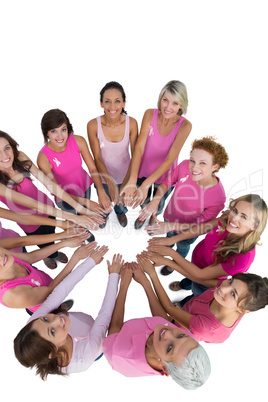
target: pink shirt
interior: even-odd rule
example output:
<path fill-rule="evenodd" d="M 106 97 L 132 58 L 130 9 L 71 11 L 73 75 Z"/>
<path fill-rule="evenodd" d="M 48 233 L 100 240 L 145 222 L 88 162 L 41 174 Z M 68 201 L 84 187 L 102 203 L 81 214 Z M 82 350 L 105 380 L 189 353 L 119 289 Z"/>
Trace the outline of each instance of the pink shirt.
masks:
<path fill-rule="evenodd" d="M 93 182 L 91 178 L 87 173 L 82 167 L 82 160 L 80 150 L 75 139 L 73 135 L 68 136 L 66 149 L 62 152 L 56 152 L 52 150 L 46 145 L 39 151 L 47 156 L 52 168 L 52 172 L 54 176 L 56 181 L 63 190 L 68 193 L 72 195 L 84 197 L 86 190 L 91 186 Z"/>
<path fill-rule="evenodd" d="M 217 245 L 219 241 L 223 240 L 227 236 L 228 230 L 220 234 L 220 221 L 219 224 L 216 228 L 209 232 L 201 242 L 197 244 L 193 252 L 192 257 L 192 262 L 200 268 L 204 268 L 213 264 L 216 260 L 213 254 Z M 255 257 L 255 246 L 254 249 L 246 253 L 242 253 L 228 258 L 226 262 L 221 262 L 222 267 L 227 274 L 232 276 L 236 273 L 241 272 L 246 272 L 251 265 Z"/>
<path fill-rule="evenodd" d="M 37 269 L 33 267 L 29 264 L 18 259 L 18 258 L 14 257 L 14 263 L 20 264 L 27 270 L 28 274 L 26 276 L 6 281 L 0 285 L 0 303 L 6 306 L 2 299 L 6 291 L 10 289 L 14 288 L 18 286 L 29 286 L 33 287 L 48 286 L 52 282 L 52 278 L 44 272 Z M 33 312 L 37 310 L 41 306 L 39 305 L 35 306 L 28 306 L 28 309 Z"/>
<path fill-rule="evenodd" d="M 230 335 L 239 323 L 243 316 L 242 316 L 234 323 L 232 327 L 226 327 L 211 313 L 210 309 L 210 305 L 214 298 L 213 294 L 215 288 L 207 290 L 200 295 L 194 297 L 187 302 L 181 309 L 193 315 L 190 319 L 190 330 L 195 337 L 200 341 L 204 341 L 208 343 L 221 343 L 225 341 Z M 219 286 L 222 281 L 218 282 L 217 286 Z"/>
<path fill-rule="evenodd" d="M 69 312 L 70 324 L 69 333 L 73 342 L 73 348 L 71 360 L 68 366 L 61 369 L 66 373 L 73 373 L 87 370 L 94 362 L 97 357 L 102 353 L 102 343 L 107 331 L 110 322 L 114 307 L 117 293 L 119 278 L 119 274 L 113 273 L 109 275 L 106 291 L 101 308 L 95 321 L 91 316 L 80 312 Z M 76 268 L 57 286 L 40 307 L 31 317 L 28 322 L 44 316 L 48 314 L 59 307 L 77 283 L 82 280 L 87 273 L 95 266 L 95 261 L 89 257 Z"/>
<path fill-rule="evenodd" d="M 171 132 L 166 136 L 162 136 L 159 132 L 157 126 L 158 109 L 154 109 L 152 122 L 149 131 L 143 154 L 141 160 L 138 176 L 140 178 L 144 177 L 148 177 L 164 162 L 168 154 L 179 131 L 181 125 L 185 118 L 181 116 L 179 120 Z M 172 166 L 168 171 L 169 173 L 175 168 L 177 164 L 178 159 L 177 157 Z M 163 181 L 164 175 L 162 175 L 155 183 L 159 184 Z"/>
<path fill-rule="evenodd" d="M 106 139 L 102 129 L 101 121 L 101 117 L 97 117 L 98 129 L 97 137 L 99 141 L 100 151 L 103 161 L 109 174 L 114 180 L 117 184 L 121 184 L 123 181 L 128 169 L 130 161 L 129 144 L 130 144 L 129 137 L 129 116 L 125 115 L 125 132 L 124 136 L 122 140 L 118 142 L 111 142 Z M 105 179 L 101 176 L 102 182 L 105 183 Z"/>
<path fill-rule="evenodd" d="M 1 220 L 0 222 L 0 239 L 11 238 L 20 237 L 20 235 L 16 232 L 10 229 L 3 228 L 2 225 Z M 17 247 L 19 248 L 14 248 L 9 251 L 18 252 L 23 252 L 23 251 L 22 247 Z"/>
<path fill-rule="evenodd" d="M 102 348 L 104 354 L 112 368 L 116 371 L 127 377 L 135 377 L 157 375 L 163 374 L 153 369 L 147 362 L 145 354 L 145 348 L 148 337 L 154 332 L 154 328 L 159 324 L 166 325 L 173 327 L 177 326 L 160 317 L 149 317 L 147 318 L 142 318 L 130 320 L 124 323 L 119 333 L 111 334 L 104 340 Z M 193 337 L 190 333 L 183 328 L 183 330 Z"/>
<path fill-rule="evenodd" d="M 225 191 L 218 177 L 218 182 L 215 186 L 206 189 L 199 186 L 191 179 L 191 175 L 189 169 L 189 160 L 183 160 L 162 182 L 169 188 L 175 185 L 175 188 L 171 198 L 164 212 L 164 217 L 168 222 L 190 223 L 194 223 L 198 224 L 209 221 L 215 218 L 224 207 L 224 206 L 226 200 Z"/>
<path fill-rule="evenodd" d="M 51 205 L 49 206 L 55 207 L 52 201 L 46 194 L 39 190 L 37 188 L 31 180 L 25 177 L 24 177 L 22 182 L 16 186 L 12 185 L 7 186 L 11 188 L 19 193 L 23 194 L 44 204 Z M 15 203 L 1 196 L 0 197 L 0 201 L 2 201 L 10 210 L 21 213 L 28 213 L 34 215 L 44 216 L 47 217 L 48 215 L 40 213 L 36 211 Z M 17 223 L 26 233 L 31 233 L 37 230 L 41 225 L 24 225 Z"/>

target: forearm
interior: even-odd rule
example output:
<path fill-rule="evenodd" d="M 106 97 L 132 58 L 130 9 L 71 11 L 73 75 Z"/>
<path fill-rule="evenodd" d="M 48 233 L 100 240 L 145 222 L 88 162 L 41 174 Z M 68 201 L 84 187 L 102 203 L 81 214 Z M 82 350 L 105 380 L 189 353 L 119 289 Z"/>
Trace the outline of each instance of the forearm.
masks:
<path fill-rule="evenodd" d="M 27 253 L 27 262 L 31 264 L 33 264 L 48 257 L 50 255 L 56 252 L 62 248 L 65 247 L 66 242 L 63 240 L 59 242 L 49 246 L 43 248 L 38 250 L 33 251 L 29 253 Z"/>
<path fill-rule="evenodd" d="M 111 335 L 109 334 L 120 332 L 121 329 L 123 325 L 124 320 L 125 304 L 128 288 L 129 286 L 121 282 L 115 305 L 110 324 L 108 334 Z"/>
<path fill-rule="evenodd" d="M 69 261 L 64 268 L 53 280 L 48 287 L 49 289 L 49 293 L 52 292 L 53 289 L 68 275 L 78 263 L 80 260 L 76 255 L 75 253 L 74 253 Z"/>
<path fill-rule="evenodd" d="M 156 272 L 155 271 L 150 274 L 150 278 L 153 284 L 154 289 L 161 304 L 166 313 L 171 314 L 171 309 L 172 311 L 173 304 L 170 300 L 161 283 Z"/>
<path fill-rule="evenodd" d="M 159 316 L 165 318 L 165 319 L 169 319 L 166 312 L 160 303 L 155 294 L 149 281 L 146 282 L 142 284 L 142 285 L 148 299 L 149 304 L 151 312 L 153 316 Z"/>
<path fill-rule="evenodd" d="M 16 237 L 12 238 L 8 238 L 0 240 L 1 247 L 8 249 L 11 249 L 20 247 L 38 245 L 56 241 L 64 238 L 64 232 L 60 232 L 62 233 L 58 233 L 43 235 L 33 235 Z"/>

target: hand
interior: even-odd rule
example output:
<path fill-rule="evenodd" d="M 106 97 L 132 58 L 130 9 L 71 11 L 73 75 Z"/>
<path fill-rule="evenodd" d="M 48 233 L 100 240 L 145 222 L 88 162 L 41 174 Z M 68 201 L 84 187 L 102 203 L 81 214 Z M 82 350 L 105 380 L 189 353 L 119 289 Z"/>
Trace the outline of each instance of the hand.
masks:
<path fill-rule="evenodd" d="M 113 256 L 112 263 L 108 262 L 110 261 L 107 261 L 108 269 L 109 274 L 114 273 L 120 274 L 120 271 L 124 262 L 123 258 L 121 254 L 116 254 Z"/>
<path fill-rule="evenodd" d="M 70 248 L 81 246 L 89 236 L 88 237 L 88 233 L 82 233 L 81 235 L 74 237 L 63 240 L 64 244 L 65 244 L 64 247 L 72 247 Z"/>
<path fill-rule="evenodd" d="M 121 278 L 121 286 L 125 286 L 127 287 L 130 285 L 133 275 L 132 269 L 131 268 L 130 263 L 126 262 L 121 268 L 120 274 Z"/>
<path fill-rule="evenodd" d="M 134 208 L 134 209 L 140 205 L 142 205 L 144 202 L 147 196 L 148 192 L 148 188 L 145 188 L 141 185 L 135 192 L 133 197 L 132 208 Z"/>
<path fill-rule="evenodd" d="M 98 263 L 102 262 L 104 256 L 108 251 L 108 246 L 99 246 L 91 252 L 89 256 L 94 260 L 96 264 L 100 264 Z"/>
<path fill-rule="evenodd" d="M 119 197 L 119 190 L 117 184 L 113 181 L 112 181 L 108 183 L 107 182 L 109 194 L 113 203 L 116 204 L 117 204 Z"/>
<path fill-rule="evenodd" d="M 171 225 L 169 222 L 161 222 L 157 220 L 155 224 L 146 226 L 145 229 L 150 235 L 158 235 L 167 233 L 172 230 Z"/>
<path fill-rule="evenodd" d="M 77 237 L 82 235 L 86 233 L 87 233 L 86 229 L 78 226 L 74 226 L 70 228 L 69 228 L 62 233 L 64 237 L 62 238 L 66 239 L 74 237 Z"/>
<path fill-rule="evenodd" d="M 149 244 L 149 246 L 147 248 L 149 252 L 153 253 L 157 253 L 163 256 L 171 256 L 174 251 L 172 248 L 165 246 L 157 245 L 153 245 Z"/>
<path fill-rule="evenodd" d="M 88 209 L 94 213 L 102 216 L 106 214 L 105 213 L 102 207 L 97 203 L 93 201 L 86 198 L 82 198 L 82 201 L 81 201 L 83 205 L 84 206 Z"/>
<path fill-rule="evenodd" d="M 85 245 L 86 244 L 84 244 L 78 248 L 77 249 L 73 254 L 73 256 L 78 257 L 79 260 L 87 258 L 90 254 L 92 252 L 93 252 L 95 248 L 96 250 L 97 244 L 96 242 L 92 242 Z"/>
<path fill-rule="evenodd" d="M 91 217 L 89 217 L 85 215 L 79 215 L 71 214 L 72 216 L 68 219 L 73 222 L 77 225 L 85 228 L 91 230 L 98 230 L 99 228 L 99 224 Z M 103 223 L 102 221 L 101 223 Z"/>
<path fill-rule="evenodd" d="M 155 266 L 159 266 L 166 265 L 166 259 L 162 256 L 159 254 L 152 252 L 150 252 L 144 251 L 140 254 L 145 257 L 153 262 L 154 262 Z"/>
<path fill-rule="evenodd" d="M 139 215 L 139 219 L 142 221 L 146 220 L 146 219 L 152 215 L 155 216 L 158 209 L 159 202 L 156 200 L 152 200 L 142 209 Z"/>
<path fill-rule="evenodd" d="M 165 246 L 172 246 L 174 243 L 174 241 L 172 237 L 160 237 L 156 238 L 156 237 L 152 239 L 150 239 L 148 240 L 149 246 L 154 246 L 158 245 Z"/>
<path fill-rule="evenodd" d="M 136 257 L 139 264 L 140 265 L 143 267 L 144 272 L 146 272 L 149 276 L 154 273 L 156 272 L 155 269 L 155 267 L 149 259 L 145 256 L 141 254 L 138 254 L 137 257 Z"/>
<path fill-rule="evenodd" d="M 136 190 L 136 184 L 132 183 L 129 181 L 121 188 L 120 189 L 120 196 L 123 197 L 123 204 L 126 206 L 131 206 L 133 201 L 134 194 Z"/>
<path fill-rule="evenodd" d="M 134 280 L 138 283 L 142 285 L 143 284 L 146 282 L 148 282 L 148 280 L 144 272 L 143 267 L 139 264 L 135 262 L 133 262 L 130 264 L 132 269 L 133 275 Z"/>
<path fill-rule="evenodd" d="M 111 213 L 113 209 L 113 206 L 109 197 L 106 193 L 104 189 L 101 191 L 99 191 L 99 195 L 98 200 L 101 207 L 102 207 L 106 214 Z"/>

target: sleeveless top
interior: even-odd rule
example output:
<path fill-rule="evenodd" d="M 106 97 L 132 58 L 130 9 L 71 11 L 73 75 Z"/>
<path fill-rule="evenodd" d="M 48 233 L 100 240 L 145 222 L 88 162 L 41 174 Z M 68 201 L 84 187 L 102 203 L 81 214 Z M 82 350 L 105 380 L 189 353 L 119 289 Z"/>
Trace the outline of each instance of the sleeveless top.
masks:
<path fill-rule="evenodd" d="M 180 127 L 185 118 L 181 116 L 179 120 L 171 132 L 166 136 L 162 136 L 159 132 L 157 126 L 158 109 L 154 109 L 153 116 L 143 154 L 141 160 L 138 176 L 140 178 L 144 177 L 148 177 L 164 162 L 177 135 Z M 177 157 L 170 169 L 162 176 L 156 180 L 155 184 L 160 184 L 165 176 L 169 173 L 177 166 L 178 159 Z"/>
<path fill-rule="evenodd" d="M 101 155 L 107 170 L 109 174 L 114 180 L 117 184 L 121 184 L 127 172 L 129 165 L 130 161 L 129 144 L 129 117 L 130 116 L 126 115 L 125 124 L 125 133 L 123 139 L 119 142 L 111 142 L 106 139 L 103 132 L 101 122 L 101 116 L 97 117 L 98 128 L 97 137 L 98 137 Z M 101 175 L 102 182 L 105 183 L 104 179 Z"/>
<path fill-rule="evenodd" d="M 62 152 L 56 152 L 52 150 L 45 144 L 40 151 L 42 153 L 47 157 L 50 163 L 52 168 L 52 172 L 58 185 L 66 192 L 72 195 L 84 197 L 86 190 L 92 185 L 93 181 L 86 171 L 82 167 L 82 160 L 80 150 L 78 146 L 74 136 L 70 134 L 67 140 L 67 144 L 66 149 Z"/>
<path fill-rule="evenodd" d="M 5 306 L 7 305 L 2 301 L 5 292 L 10 289 L 14 288 L 18 286 L 25 286 L 25 285 L 33 287 L 48 286 L 52 282 L 52 278 L 44 272 L 37 269 L 33 267 L 29 264 L 15 257 L 14 258 L 14 263 L 18 263 L 25 267 L 29 274 L 29 275 L 11 280 L 6 281 L 0 285 L 0 303 Z M 37 310 L 41 306 L 41 305 L 28 307 L 29 310 L 33 312 Z"/>
<path fill-rule="evenodd" d="M 11 183 L 7 185 L 8 187 L 19 193 L 23 194 L 37 201 L 54 207 L 54 204 L 46 194 L 39 190 L 37 188 L 31 180 L 25 177 L 24 177 L 22 182 L 16 185 L 16 186 Z M 21 205 L 15 203 L 1 196 L 0 195 L 0 200 L 12 211 L 20 213 L 27 213 L 35 215 L 43 216 L 48 217 L 48 214 L 42 214 L 34 210 Z M 31 233 L 37 230 L 41 225 L 24 225 L 17 223 L 26 233 Z"/>
<path fill-rule="evenodd" d="M 3 228 L 2 225 L 1 220 L 0 222 L 0 239 L 13 238 L 20 237 L 20 235 L 16 232 L 10 229 Z M 14 248 L 9 251 L 18 252 L 23 252 L 23 251 L 22 247 L 17 247 L 19 248 Z"/>

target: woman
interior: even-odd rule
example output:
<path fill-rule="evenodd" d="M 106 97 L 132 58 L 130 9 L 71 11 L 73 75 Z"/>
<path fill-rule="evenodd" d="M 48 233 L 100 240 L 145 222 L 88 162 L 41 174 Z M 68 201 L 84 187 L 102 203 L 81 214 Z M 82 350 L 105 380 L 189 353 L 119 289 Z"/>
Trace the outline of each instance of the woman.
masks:
<path fill-rule="evenodd" d="M 181 227 L 184 230 L 194 225 L 209 221 L 217 217 L 219 212 L 223 210 L 225 204 L 226 198 L 224 189 L 220 180 L 216 175 L 219 170 L 227 165 L 228 161 L 228 156 L 224 147 L 220 144 L 214 141 L 213 137 L 205 137 L 193 142 L 190 154 L 190 160 L 185 160 L 178 165 L 169 176 L 167 176 L 159 186 L 154 198 L 142 211 L 139 219 L 144 220 L 149 216 L 156 214 L 161 197 L 170 187 L 175 186 L 175 189 L 167 206 L 164 212 L 164 216 L 165 222 L 159 222 L 146 228 L 149 234 L 154 235 L 167 233 L 167 237 L 172 237 L 179 233 Z M 187 239 L 176 243 L 177 251 L 181 256 L 185 258 L 189 252 L 190 246 L 197 238 L 197 237 L 191 239 Z M 169 275 L 173 270 L 166 266 L 161 269 L 161 275 Z"/>
<path fill-rule="evenodd" d="M 119 273 L 123 263 L 121 255 L 114 255 L 111 265 L 108 261 L 109 277 L 105 296 L 99 314 L 95 320 L 89 315 L 79 312 L 69 313 L 69 315 L 64 314 L 60 311 L 54 311 L 60 304 L 73 288 L 94 266 L 102 261 L 104 255 L 107 251 L 107 247 L 102 247 L 91 251 L 90 256 L 59 284 L 48 298 L 39 309 L 31 318 L 28 323 L 19 333 L 14 341 L 15 354 L 20 363 L 25 366 L 31 368 L 36 367 L 38 373 L 44 381 L 48 374 L 57 374 L 62 375 L 87 370 L 102 353 L 102 342 L 109 325 L 115 302 L 119 279 Z"/>
<path fill-rule="evenodd" d="M 163 88 L 160 93 L 158 101 L 158 109 L 148 109 L 144 115 L 140 132 L 131 164 L 129 180 L 121 190 L 119 195 L 123 195 L 125 204 L 134 208 L 140 204 L 142 208 L 150 201 L 151 187 L 154 183 L 154 192 L 163 179 L 163 175 L 176 167 L 179 153 L 191 130 L 191 123 L 181 115 L 187 112 L 188 101 L 187 92 L 185 85 L 179 81 L 169 81 Z M 172 190 L 165 194 L 160 203 L 157 214 L 161 213 L 163 209 L 165 200 Z M 138 218 L 135 223 L 135 228 L 138 229 L 143 226 L 144 222 Z M 151 217 L 150 224 L 154 223 L 154 218 Z M 139 186 L 136 191 L 136 184 Z"/>
<path fill-rule="evenodd" d="M 192 263 L 186 260 L 173 250 L 168 247 L 159 246 L 159 244 L 169 245 L 170 239 L 150 239 L 148 249 L 149 251 L 171 256 L 175 262 L 168 260 L 152 253 L 143 253 L 155 262 L 166 265 L 167 264 L 192 281 L 191 287 L 193 295 L 189 296 L 180 302 L 181 307 L 195 295 L 199 295 L 205 291 L 207 287 L 200 284 L 200 281 L 222 278 L 241 272 L 246 272 L 251 265 L 255 257 L 255 247 L 258 243 L 267 223 L 267 205 L 259 195 L 249 194 L 230 201 L 229 210 L 224 212 L 220 218 L 194 227 L 181 233 L 174 237 L 175 242 L 209 232 L 203 240 L 195 247 L 192 257 Z M 177 289 L 180 284 L 175 284 Z"/>
<path fill-rule="evenodd" d="M 62 111 L 58 109 L 52 109 L 45 113 L 41 121 L 41 127 L 45 143 L 38 155 L 37 162 L 38 166 L 52 181 L 56 183 L 78 203 L 99 214 L 103 214 L 105 210 L 110 210 L 110 201 L 104 190 L 94 162 L 84 138 L 73 134 L 73 128 L 66 114 Z M 67 203 L 56 199 L 55 201 L 59 208 L 72 213 L 76 213 L 76 209 Z M 93 201 L 89 201 L 91 193 L 91 186 L 93 182 L 97 188 L 99 196 L 99 205 Z M 86 162 L 85 163 L 91 176 L 82 168 L 82 162 Z"/>
<path fill-rule="evenodd" d="M 53 202 L 33 184 L 29 174 L 31 174 L 49 189 L 48 190 L 75 207 L 79 213 L 89 215 L 97 222 L 101 223 L 103 218 L 83 207 L 74 200 L 58 186 L 54 183 L 36 167 L 30 159 L 23 153 L 19 151 L 17 142 L 4 132 L 0 131 L 0 200 L 7 205 L 10 210 L 17 212 L 25 212 L 38 215 L 46 213 L 50 215 L 57 215 Z M 20 225 L 26 234 L 49 234 L 54 233 L 54 227 L 45 225 Z M 69 259 L 62 253 L 54 253 L 44 260 L 45 264 L 53 270 L 57 266 L 55 260 L 66 263 Z M 82 222 L 76 218 L 72 221 Z M 47 245 L 40 245 L 41 248 Z"/>
<path fill-rule="evenodd" d="M 71 272 L 75 265 L 83 256 L 84 251 L 92 249 L 88 247 L 76 250 L 68 263 L 62 271 L 52 281 L 51 277 L 44 272 L 35 268 L 31 265 L 41 260 L 50 253 L 63 247 L 77 247 L 83 243 L 85 236 L 63 240 L 60 242 L 29 253 L 19 253 L 11 252 L 0 247 L 0 302 L 4 305 L 11 308 L 26 308 L 31 312 L 36 311 L 40 305 L 63 278 Z"/>
<path fill-rule="evenodd" d="M 193 298 L 184 305 L 182 309 L 178 308 L 171 302 L 159 280 L 153 264 L 147 259 L 140 255 L 136 258 L 150 278 L 161 304 L 167 313 L 178 323 L 188 330 L 200 341 L 204 341 L 210 343 L 222 343 L 228 338 L 239 323 L 244 315 L 250 312 L 265 308 L 268 302 L 268 279 L 249 273 L 237 273 L 231 278 L 224 280 L 203 281 L 202 284 L 212 285 L 213 281 L 216 286 Z"/>
<path fill-rule="evenodd" d="M 135 377 L 153 375 L 161 375 L 170 376 L 179 384 L 187 389 L 195 389 L 201 386 L 207 379 L 210 373 L 210 364 L 209 359 L 205 351 L 189 333 L 171 323 L 169 318 L 160 304 L 153 291 L 147 278 L 136 263 L 127 263 L 125 268 L 121 272 L 121 283 L 109 329 L 107 338 L 103 341 L 103 352 L 112 368 L 127 377 Z M 145 291 L 149 302 L 153 317 L 135 319 L 130 321 L 124 322 L 124 308 L 126 297 L 132 277 L 142 285 Z"/>
<path fill-rule="evenodd" d="M 124 187 L 129 178 L 130 155 L 129 150 L 130 147 L 132 157 L 133 155 L 138 133 L 138 126 L 135 119 L 128 116 L 125 110 L 126 97 L 124 89 L 119 83 L 113 81 L 107 83 L 100 92 L 100 103 L 105 114 L 89 121 L 87 125 L 87 130 L 89 142 L 93 153 L 96 165 L 101 176 L 104 189 L 114 204 L 114 210 L 121 226 L 125 227 L 127 224 L 127 218 L 126 216 L 127 208 L 120 203 L 119 192 L 120 188 Z"/>

